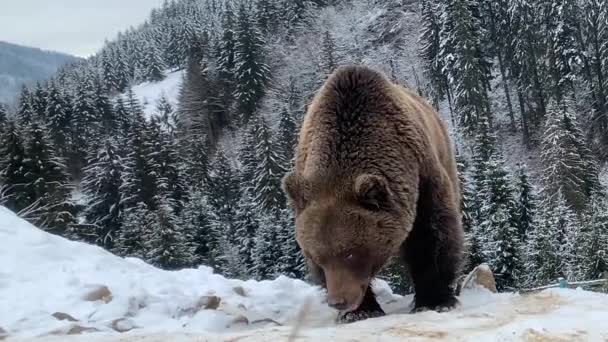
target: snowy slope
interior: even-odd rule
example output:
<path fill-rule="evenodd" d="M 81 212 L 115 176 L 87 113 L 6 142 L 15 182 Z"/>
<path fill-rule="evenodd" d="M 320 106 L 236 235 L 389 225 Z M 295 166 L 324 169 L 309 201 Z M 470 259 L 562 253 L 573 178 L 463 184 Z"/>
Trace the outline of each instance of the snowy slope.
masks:
<path fill-rule="evenodd" d="M 169 101 L 173 105 L 174 109 L 177 107 L 177 100 L 181 84 L 183 80 L 184 71 L 176 71 L 172 72 L 166 72 L 166 78 L 159 82 L 144 82 L 133 87 L 133 91 L 137 99 L 139 100 L 143 107 L 146 118 L 149 118 L 156 113 L 156 105 L 159 98 L 164 95 Z"/>
<path fill-rule="evenodd" d="M 550 290 L 535 295 L 493 294 L 479 289 L 463 293 L 460 307 L 448 313 L 425 312 L 413 315 L 405 313 L 411 298 L 392 295 L 385 283 L 378 283 L 377 291 L 388 316 L 347 325 L 333 324 L 336 313 L 324 305 L 321 291 L 300 281 L 284 278 L 263 282 L 230 280 L 214 274 L 208 267 L 171 272 L 159 270 L 136 259 L 122 259 L 94 246 L 69 241 L 40 231 L 0 206 L 0 341 L 4 333 L 10 340 L 87 341 L 248 341 L 287 340 L 297 322 L 304 322 L 296 334 L 303 340 L 317 341 L 324 340 L 394 341 L 406 339 L 410 341 L 516 341 L 575 340 L 600 341 L 608 339 L 608 296 L 583 291 L 567 290 Z M 105 286 L 110 291 L 89 301 L 85 298 Z M 53 313 L 67 314 L 77 322 L 52 317 Z"/>

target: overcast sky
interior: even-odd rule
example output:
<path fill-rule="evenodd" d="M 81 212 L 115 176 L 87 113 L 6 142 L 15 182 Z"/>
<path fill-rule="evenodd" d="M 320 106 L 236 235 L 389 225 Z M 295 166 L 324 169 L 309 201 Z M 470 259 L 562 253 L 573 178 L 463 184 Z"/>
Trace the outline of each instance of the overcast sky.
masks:
<path fill-rule="evenodd" d="M 146 19 L 151 9 L 155 7 L 159 7 L 163 0 L 0 0 L 0 39 L 8 42 L 63 52 L 83 57 L 87 57 L 95 52 L 103 45 L 104 39 L 113 39 L 116 34 L 132 25 L 140 24 Z"/>

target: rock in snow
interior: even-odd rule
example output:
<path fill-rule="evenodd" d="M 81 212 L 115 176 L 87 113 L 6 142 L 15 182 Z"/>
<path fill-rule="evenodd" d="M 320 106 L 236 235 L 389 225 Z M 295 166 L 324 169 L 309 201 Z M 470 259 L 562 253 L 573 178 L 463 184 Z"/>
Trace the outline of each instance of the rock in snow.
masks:
<path fill-rule="evenodd" d="M 374 283 L 380 303 L 389 315 L 344 325 L 335 325 L 336 312 L 325 305 L 322 291 L 301 281 L 282 277 L 269 281 L 244 281 L 227 279 L 212 272 L 208 267 L 170 272 L 157 269 L 137 259 L 117 257 L 98 247 L 71 241 L 43 232 L 17 217 L 5 208 L 0 207 L 0 328 L 0 340 L 21 341 L 131 341 L 146 342 L 151 341 L 323 341 L 411 341 L 602 341 L 608 339 L 608 296 L 580 290 L 552 289 L 525 296 L 508 293 L 497 294 L 475 288 L 464 288 L 460 296 L 461 306 L 447 313 L 427 312 L 408 314 L 412 296 L 395 296 L 384 281 Z"/>
<path fill-rule="evenodd" d="M 481 287 L 486 289 L 496 294 L 497 290 L 495 280 L 493 273 L 489 266 L 486 264 L 481 264 L 476 267 L 467 275 L 463 281 L 462 288 L 467 289 L 472 289 L 476 287 Z"/>

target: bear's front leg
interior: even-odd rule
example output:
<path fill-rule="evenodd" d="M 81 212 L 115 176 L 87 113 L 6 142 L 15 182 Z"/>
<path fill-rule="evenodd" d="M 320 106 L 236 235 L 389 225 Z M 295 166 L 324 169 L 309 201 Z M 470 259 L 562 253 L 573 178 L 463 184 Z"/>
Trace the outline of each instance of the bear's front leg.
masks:
<path fill-rule="evenodd" d="M 414 306 L 413 313 L 429 309 L 441 312 L 449 310 L 458 304 L 453 286 L 461 265 L 463 254 L 463 234 L 461 225 L 460 214 L 450 183 L 445 181 L 446 177 L 442 175 L 428 180 L 421 188 L 419 199 L 417 205 L 417 214 L 413 229 L 402 247 L 401 254 L 403 260 L 407 263 L 415 288 Z"/>
<path fill-rule="evenodd" d="M 348 312 L 340 313 L 337 319 L 337 323 L 351 323 L 357 321 L 363 320 L 368 318 L 379 317 L 385 315 L 383 310 L 377 301 L 373 292 L 370 285 L 368 286 L 362 302 L 359 307 L 355 310 Z"/>

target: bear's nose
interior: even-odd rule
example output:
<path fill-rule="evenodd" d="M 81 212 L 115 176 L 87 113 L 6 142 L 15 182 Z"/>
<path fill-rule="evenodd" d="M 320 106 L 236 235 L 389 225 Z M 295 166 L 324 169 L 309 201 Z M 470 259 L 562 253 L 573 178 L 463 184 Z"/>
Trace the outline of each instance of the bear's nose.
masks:
<path fill-rule="evenodd" d="M 328 305 L 333 308 L 338 310 L 341 311 L 347 308 L 348 306 L 346 300 L 341 298 L 332 298 L 328 299 Z"/>

